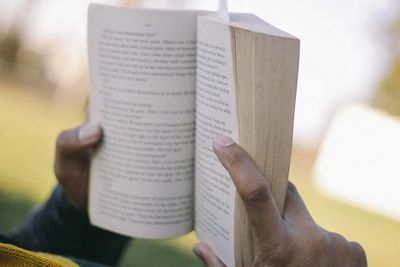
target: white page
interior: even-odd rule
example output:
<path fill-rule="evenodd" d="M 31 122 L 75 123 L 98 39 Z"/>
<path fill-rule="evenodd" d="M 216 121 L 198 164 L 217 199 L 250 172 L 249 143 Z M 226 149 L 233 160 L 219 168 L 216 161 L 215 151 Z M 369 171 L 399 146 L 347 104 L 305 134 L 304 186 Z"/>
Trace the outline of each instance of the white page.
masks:
<path fill-rule="evenodd" d="M 193 198 L 194 130 L 196 47 L 197 18 L 198 12 L 192 11 L 137 10 L 97 5 L 90 5 L 88 35 L 90 74 L 90 113 L 91 121 L 100 123 L 104 130 L 103 142 L 97 151 L 92 163 L 90 184 L 89 211 L 91 221 L 94 225 L 127 235 L 144 238 L 168 238 L 181 235 L 191 230 L 193 226 Z"/>
<path fill-rule="evenodd" d="M 228 173 L 217 159 L 212 147 L 212 140 L 220 134 L 224 134 L 238 141 L 238 130 L 235 89 L 232 58 L 230 28 L 217 17 L 204 16 L 199 18 L 198 23 L 196 106 L 196 157 L 195 172 L 195 229 L 199 238 L 209 244 L 220 259 L 229 267 L 234 267 L 234 221 L 235 199 L 236 190 Z"/>

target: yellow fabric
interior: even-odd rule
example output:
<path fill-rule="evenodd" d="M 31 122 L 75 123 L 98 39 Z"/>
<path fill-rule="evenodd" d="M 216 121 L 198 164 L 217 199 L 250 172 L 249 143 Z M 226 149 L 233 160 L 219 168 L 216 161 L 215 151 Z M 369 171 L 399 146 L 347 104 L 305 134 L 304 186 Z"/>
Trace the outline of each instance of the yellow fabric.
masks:
<path fill-rule="evenodd" d="M 66 258 L 59 256 L 45 253 L 28 251 L 9 244 L 0 243 L 0 266 L 13 267 L 21 267 L 23 266 L 32 267 L 79 267 L 76 263 Z"/>

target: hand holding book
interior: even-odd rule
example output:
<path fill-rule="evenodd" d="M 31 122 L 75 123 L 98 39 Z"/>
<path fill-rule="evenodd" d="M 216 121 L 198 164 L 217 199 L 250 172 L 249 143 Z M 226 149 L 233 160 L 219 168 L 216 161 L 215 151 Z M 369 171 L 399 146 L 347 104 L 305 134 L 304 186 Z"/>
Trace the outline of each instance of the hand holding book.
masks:
<path fill-rule="evenodd" d="M 283 216 L 280 214 L 267 182 L 268 178 L 264 176 L 257 168 L 248 153 L 226 136 L 219 136 L 213 143 L 215 153 L 230 175 L 244 203 L 253 231 L 255 259 L 251 266 L 263 267 L 272 266 L 367 266 L 365 253 L 362 247 L 356 242 L 349 242 L 339 234 L 327 231 L 320 227 L 313 219 L 306 207 L 301 197 L 293 184 L 289 182 L 287 191 Z M 194 251 L 208 267 L 221 267 L 225 266 L 205 243 L 200 243 L 195 246 Z"/>

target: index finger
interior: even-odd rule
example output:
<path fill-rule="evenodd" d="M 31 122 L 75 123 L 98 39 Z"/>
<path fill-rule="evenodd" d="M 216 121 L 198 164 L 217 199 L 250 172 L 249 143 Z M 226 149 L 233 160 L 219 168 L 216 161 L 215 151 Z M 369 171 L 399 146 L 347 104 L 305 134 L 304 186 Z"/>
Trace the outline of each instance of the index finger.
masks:
<path fill-rule="evenodd" d="M 285 230 L 282 223 L 282 219 L 272 195 L 266 179 L 257 168 L 252 160 L 246 151 L 234 142 L 231 138 L 224 136 L 220 136 L 215 139 L 213 144 L 215 153 L 223 165 L 229 173 L 245 206 L 250 221 L 254 229 L 257 238 L 261 238 L 261 240 L 270 240 L 273 235 L 281 233 Z"/>

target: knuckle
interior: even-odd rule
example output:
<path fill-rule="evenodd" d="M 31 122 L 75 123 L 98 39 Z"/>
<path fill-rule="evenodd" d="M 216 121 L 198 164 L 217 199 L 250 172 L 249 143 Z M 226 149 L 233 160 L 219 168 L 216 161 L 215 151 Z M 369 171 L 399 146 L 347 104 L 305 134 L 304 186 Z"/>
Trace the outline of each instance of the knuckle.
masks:
<path fill-rule="evenodd" d="M 329 245 L 329 240 L 326 234 L 321 231 L 318 231 L 318 233 L 314 235 L 312 239 L 312 244 L 313 242 L 314 247 L 325 247 Z"/>
<path fill-rule="evenodd" d="M 261 179 L 256 180 L 258 181 L 257 182 L 249 183 L 244 186 L 240 193 L 241 193 L 242 199 L 247 202 L 258 202 L 265 201 L 269 200 L 270 196 L 269 195 L 269 189 L 267 183 Z"/>
<path fill-rule="evenodd" d="M 324 233 L 321 230 L 317 233 L 312 235 L 310 239 L 309 248 L 309 256 L 313 258 L 322 258 L 320 257 L 329 253 L 330 242 L 328 236 Z"/>
<path fill-rule="evenodd" d="M 56 143 L 56 148 L 59 149 L 63 149 L 67 146 L 67 142 L 68 132 L 66 129 L 65 131 L 63 131 L 57 136 Z"/>
<path fill-rule="evenodd" d="M 352 241 L 348 243 L 354 256 L 353 258 L 356 262 L 356 266 L 367 266 L 366 255 L 365 251 L 361 245 L 357 242 Z"/>
<path fill-rule="evenodd" d="M 64 169 L 60 168 L 55 168 L 55 175 L 57 179 L 60 184 L 63 184 L 68 176 L 66 173 Z"/>
<path fill-rule="evenodd" d="M 349 251 L 351 248 L 350 244 L 346 239 L 346 238 L 341 235 L 341 234 L 333 232 L 330 232 L 329 234 L 331 241 L 331 249 L 337 252 Z"/>
<path fill-rule="evenodd" d="M 333 244 L 331 248 L 334 252 L 336 258 L 340 258 L 346 266 L 363 266 L 361 267 L 367 266 L 367 261 L 366 254 L 363 248 L 359 243 L 352 241 L 347 241 L 347 239 L 341 235 L 337 233 L 330 233 L 331 238 L 333 239 L 332 244 Z M 350 257 L 344 257 L 344 255 L 350 255 Z"/>
<path fill-rule="evenodd" d="M 58 181 L 62 184 L 62 183 L 67 179 L 65 178 L 69 176 L 69 172 L 67 167 L 66 169 L 63 163 L 56 160 L 53 165 L 54 173 Z"/>
<path fill-rule="evenodd" d="M 354 241 L 350 241 L 349 243 L 350 247 L 352 250 L 353 251 L 356 253 L 364 253 L 364 249 L 362 247 L 359 243 Z"/>

